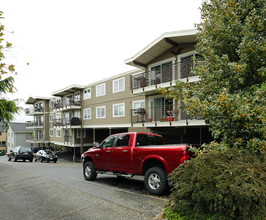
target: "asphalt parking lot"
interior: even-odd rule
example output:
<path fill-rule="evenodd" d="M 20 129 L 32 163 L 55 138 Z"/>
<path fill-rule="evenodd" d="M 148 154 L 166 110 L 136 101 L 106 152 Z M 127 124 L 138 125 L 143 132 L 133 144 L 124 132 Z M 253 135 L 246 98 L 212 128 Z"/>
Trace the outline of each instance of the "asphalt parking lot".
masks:
<path fill-rule="evenodd" d="M 58 163 L 24 162 L 23 161 L 15 162 L 8 162 L 6 156 L 0 156 L 0 204 L 1 220 L 20 219 L 99 219 L 159 219 L 161 213 L 163 208 L 167 202 L 167 197 L 157 197 L 149 195 L 144 188 L 142 178 L 128 179 L 121 180 L 113 176 L 103 175 L 99 175 L 96 181 L 91 182 L 85 181 L 82 175 L 82 167 L 81 163 L 76 163 L 60 158 Z"/>

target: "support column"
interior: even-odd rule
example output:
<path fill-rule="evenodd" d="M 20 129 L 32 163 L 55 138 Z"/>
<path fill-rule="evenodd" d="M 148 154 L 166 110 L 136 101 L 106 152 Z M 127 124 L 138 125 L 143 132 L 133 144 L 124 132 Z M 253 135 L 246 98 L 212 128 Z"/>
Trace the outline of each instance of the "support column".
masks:
<path fill-rule="evenodd" d="M 73 151 L 73 162 L 76 162 L 76 151 L 74 146 Z"/>

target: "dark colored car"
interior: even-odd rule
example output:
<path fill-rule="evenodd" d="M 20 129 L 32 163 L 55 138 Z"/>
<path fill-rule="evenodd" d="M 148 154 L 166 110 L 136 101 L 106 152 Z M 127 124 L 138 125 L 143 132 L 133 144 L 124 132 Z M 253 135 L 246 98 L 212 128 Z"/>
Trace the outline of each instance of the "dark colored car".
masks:
<path fill-rule="evenodd" d="M 50 150 L 39 150 L 35 155 L 36 159 L 34 160 L 37 161 L 38 159 L 42 162 L 44 161 L 48 162 L 53 161 L 55 164 L 57 161 L 57 155 L 53 152 Z"/>
<path fill-rule="evenodd" d="M 34 157 L 33 153 L 30 147 L 20 146 L 15 147 L 13 150 L 11 150 L 6 154 L 8 158 L 8 161 L 11 161 L 11 158 L 12 160 L 13 158 L 15 163 L 17 160 L 21 160 L 25 161 L 28 160 L 31 162 L 33 161 L 33 157 Z"/>

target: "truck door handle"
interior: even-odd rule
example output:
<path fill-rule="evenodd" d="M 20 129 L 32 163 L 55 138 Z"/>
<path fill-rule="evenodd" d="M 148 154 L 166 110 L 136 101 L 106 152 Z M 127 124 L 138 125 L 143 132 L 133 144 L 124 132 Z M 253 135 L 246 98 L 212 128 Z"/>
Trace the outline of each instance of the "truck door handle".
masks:
<path fill-rule="evenodd" d="M 106 150 L 106 153 L 110 153 L 111 151 L 110 150 Z"/>
<path fill-rule="evenodd" d="M 127 153 L 129 151 L 127 150 L 123 150 L 124 153 Z"/>

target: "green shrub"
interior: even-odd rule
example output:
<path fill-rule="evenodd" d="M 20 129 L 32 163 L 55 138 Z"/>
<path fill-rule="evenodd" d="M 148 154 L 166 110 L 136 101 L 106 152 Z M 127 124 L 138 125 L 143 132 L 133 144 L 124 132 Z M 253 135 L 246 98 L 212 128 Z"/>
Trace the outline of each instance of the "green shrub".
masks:
<path fill-rule="evenodd" d="M 264 155 L 255 155 L 250 153 L 246 153 L 235 150 L 229 150 L 225 152 L 214 151 L 202 154 L 193 159 L 188 163 L 180 166 L 169 176 L 170 180 L 174 185 L 170 198 L 169 205 L 167 213 L 177 213 L 190 219 L 242 219 L 263 219 L 266 213 L 265 206 L 266 191 L 265 176 L 265 164 Z"/>

